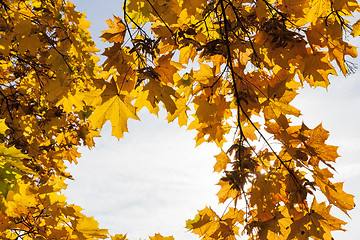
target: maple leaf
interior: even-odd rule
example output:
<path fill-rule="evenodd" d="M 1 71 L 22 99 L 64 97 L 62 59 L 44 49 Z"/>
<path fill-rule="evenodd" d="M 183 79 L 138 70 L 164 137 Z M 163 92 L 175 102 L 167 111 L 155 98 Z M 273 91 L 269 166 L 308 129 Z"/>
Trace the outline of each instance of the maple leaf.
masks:
<path fill-rule="evenodd" d="M 353 37 L 356 37 L 360 35 L 360 20 L 359 20 L 352 26 L 353 28 L 351 34 Z"/>
<path fill-rule="evenodd" d="M 90 237 L 104 239 L 108 237 L 108 230 L 104 229 L 99 229 L 98 226 L 99 225 L 97 221 L 92 217 L 84 217 L 76 221 L 75 228 L 75 233 L 79 238 L 83 238 L 85 239 Z"/>
<path fill-rule="evenodd" d="M 316 217 L 320 220 L 321 224 L 321 225 L 325 231 L 325 232 L 330 233 L 330 231 L 337 230 L 345 230 L 341 227 L 347 223 L 335 217 L 330 214 L 331 206 L 332 205 L 328 206 L 325 202 L 319 203 L 318 204 L 315 197 L 312 203 L 311 208 L 311 209 Z"/>
<path fill-rule="evenodd" d="M 187 64 L 189 60 L 194 60 L 197 54 L 195 47 L 194 48 L 193 44 L 188 45 L 190 46 L 185 46 L 180 49 L 179 63 L 186 64 Z"/>
<path fill-rule="evenodd" d="M 321 161 L 325 161 L 324 162 L 328 161 L 335 162 L 336 158 L 340 157 L 337 153 L 337 151 L 338 147 L 334 146 L 326 145 L 325 142 L 329 136 L 329 132 L 324 129 L 323 129 L 321 124 L 311 131 L 309 139 L 306 142 L 306 146 L 314 155 L 319 157 Z"/>
<path fill-rule="evenodd" d="M 7 129 L 10 129 L 6 126 L 5 119 L 0 119 L 0 134 L 3 134 L 4 135 Z"/>
<path fill-rule="evenodd" d="M 232 188 L 232 184 L 231 186 L 228 181 L 226 181 L 220 180 L 218 184 L 216 184 L 221 186 L 221 188 L 217 194 L 219 201 L 219 203 L 223 203 L 228 199 L 235 199 L 239 196 L 239 192 Z"/>
<path fill-rule="evenodd" d="M 110 120 L 112 125 L 112 135 L 119 139 L 123 137 L 123 133 L 128 131 L 127 126 L 127 120 L 130 118 L 134 119 L 139 120 L 135 112 L 135 108 L 129 103 L 125 103 L 118 95 L 115 95 L 99 106 L 94 111 L 89 118 L 89 120 L 94 128 L 97 128 L 101 130 L 102 126 L 104 125 L 106 121 Z"/>
<path fill-rule="evenodd" d="M 255 122 L 253 122 L 254 126 L 252 125 L 247 124 L 247 125 L 242 127 L 243 134 L 244 134 L 247 139 L 253 140 L 257 140 L 258 137 L 257 137 L 255 133 L 256 133 L 256 128 L 258 129 L 260 126 L 260 124 Z"/>
<path fill-rule="evenodd" d="M 119 234 L 115 234 L 117 235 L 111 236 L 111 240 L 128 240 L 126 237 L 126 233 L 125 235 Z"/>
<path fill-rule="evenodd" d="M 190 218 L 186 223 L 186 228 L 191 229 L 194 233 L 199 235 L 201 236 L 206 235 L 210 235 L 214 233 L 218 227 L 218 225 L 214 220 L 218 219 L 217 218 L 217 214 L 210 208 L 207 207 L 202 210 L 195 216 L 194 220 L 190 220 Z"/>
<path fill-rule="evenodd" d="M 180 98 L 175 101 L 176 109 L 174 113 L 172 115 L 170 111 L 169 115 L 165 118 L 170 122 L 171 122 L 175 120 L 176 118 L 178 119 L 178 123 L 180 127 L 185 125 L 186 126 L 188 122 L 188 118 L 187 111 L 191 109 L 187 106 L 186 98 Z"/>
<path fill-rule="evenodd" d="M 329 1 L 325 0 L 318 0 L 314 1 L 310 1 L 310 4 L 309 9 L 306 13 L 306 20 L 307 18 L 309 22 L 316 22 L 320 17 L 324 17 L 329 15 L 331 11 L 331 4 Z"/>
<path fill-rule="evenodd" d="M 152 237 L 150 237 L 149 236 L 150 240 L 174 240 L 174 237 L 170 236 L 169 237 L 165 237 L 159 234 L 156 234 Z"/>
<path fill-rule="evenodd" d="M 336 206 L 346 214 L 348 214 L 348 210 L 354 209 L 355 205 L 354 200 L 354 196 L 343 191 L 343 183 L 341 182 L 336 183 L 332 184 L 328 179 L 326 182 L 322 181 L 315 175 L 313 175 L 315 180 L 315 182 L 320 188 L 320 189 L 327 198 L 331 204 L 333 204 Z"/>
<path fill-rule="evenodd" d="M 306 56 L 304 63 L 305 63 L 304 68 L 302 75 L 304 75 L 306 79 L 305 80 L 311 85 L 309 86 L 313 86 L 317 87 L 318 86 L 327 87 L 329 83 L 328 76 L 330 73 L 334 73 L 334 71 L 332 65 L 328 62 L 327 57 L 325 54 L 319 52 Z"/>
<path fill-rule="evenodd" d="M 195 99 L 194 102 L 197 105 L 196 110 L 196 117 L 198 118 L 199 122 L 206 122 L 210 119 L 208 118 L 214 118 L 217 112 L 217 108 L 215 104 L 210 102 L 206 100 L 206 98 L 202 96 Z"/>
<path fill-rule="evenodd" d="M 148 82 L 143 89 L 143 91 L 148 91 L 148 94 L 147 99 L 151 104 L 154 107 L 156 107 L 159 101 L 163 102 L 166 108 L 170 114 L 174 114 L 177 108 L 175 103 L 172 97 L 170 97 L 175 95 L 175 90 L 172 88 L 163 84 L 160 82 L 154 80 Z"/>
<path fill-rule="evenodd" d="M 232 162 L 231 161 L 227 155 L 222 149 L 221 152 L 221 153 L 215 156 L 216 160 L 216 164 L 214 166 L 214 171 L 216 172 L 220 172 L 225 170 L 228 163 Z"/>
<path fill-rule="evenodd" d="M 171 59 L 173 56 L 173 54 L 169 54 L 167 55 L 163 55 L 158 59 L 157 60 L 157 65 L 155 69 L 154 69 L 159 75 L 159 80 L 166 84 L 170 83 L 173 84 L 174 82 L 173 77 L 176 72 L 180 69 L 182 68 L 182 64 L 180 64 L 171 60 Z"/>
<path fill-rule="evenodd" d="M 118 43 L 121 45 L 124 41 L 124 39 L 126 31 L 126 27 L 124 23 L 123 24 L 122 19 L 116 16 L 112 16 L 114 17 L 114 21 L 110 20 L 112 19 L 106 20 L 106 22 L 109 28 L 108 30 L 102 32 L 101 39 L 102 37 L 104 42 L 107 41 L 111 43 Z"/>

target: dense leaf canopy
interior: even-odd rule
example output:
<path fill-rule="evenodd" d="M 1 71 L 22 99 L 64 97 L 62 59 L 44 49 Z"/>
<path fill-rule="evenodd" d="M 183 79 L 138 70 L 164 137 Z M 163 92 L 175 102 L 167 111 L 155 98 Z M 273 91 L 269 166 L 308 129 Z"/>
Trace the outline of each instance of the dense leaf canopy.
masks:
<path fill-rule="evenodd" d="M 217 213 L 208 206 L 186 223 L 186 227 L 202 239 L 238 239 L 242 234 L 250 239 L 332 239 L 330 231 L 343 230 L 345 222 L 331 215 L 330 209 L 334 206 L 345 213 L 354 208 L 353 196 L 342 191 L 343 183 L 332 183 L 334 163 L 338 156 L 337 147 L 325 144 L 330 134 L 320 125 L 312 129 L 303 124 L 296 126 L 290 120 L 300 116 L 300 111 L 290 104 L 304 84 L 326 88 L 329 84 L 329 75 L 339 72 L 346 75 L 355 70 L 349 58 L 357 58 L 357 49 L 345 40 L 360 35 L 360 22 L 353 19 L 356 12 L 360 12 L 360 7 L 355 0 L 239 0 L 166 0 L 124 1 L 123 18 L 114 16 L 107 21 L 108 29 L 103 31 L 101 39 L 112 45 L 101 52 L 106 60 L 100 65 L 95 45 L 88 31 L 90 23 L 85 20 L 85 14 L 76 12 L 72 2 L 60 0 L 0 0 L 0 151 L 0 239 L 102 239 L 110 237 L 107 230 L 99 228 L 94 218 L 85 216 L 78 206 L 67 204 L 65 196 L 60 193 L 66 186 L 63 180 L 72 178 L 64 162 L 77 162 L 79 145 L 94 147 L 93 137 L 98 137 L 103 126 L 108 120 L 112 124 L 112 135 L 120 139 L 127 130 L 128 119 L 139 119 L 138 112 L 144 108 L 157 115 L 162 106 L 167 112 L 167 120 L 197 131 L 196 144 L 213 141 L 219 148 L 214 171 L 224 174 L 219 181 L 218 204 L 227 203 L 225 213 Z M 174 239 L 156 234 L 151 240 Z M 126 239 L 126 235 L 117 234 L 110 239 Z M 223 149 L 224 143 L 230 140 L 231 148 Z"/>

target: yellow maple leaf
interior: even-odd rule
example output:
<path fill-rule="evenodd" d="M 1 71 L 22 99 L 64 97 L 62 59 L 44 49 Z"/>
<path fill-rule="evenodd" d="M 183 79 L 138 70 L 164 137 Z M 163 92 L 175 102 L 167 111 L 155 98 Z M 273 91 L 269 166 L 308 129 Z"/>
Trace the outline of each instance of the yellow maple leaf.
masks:
<path fill-rule="evenodd" d="M 306 55 L 303 62 L 304 64 L 303 74 L 306 79 L 305 79 L 310 85 L 311 86 L 316 86 L 314 87 L 320 86 L 326 88 L 329 84 L 328 74 L 332 74 L 336 75 L 334 68 L 328 60 L 328 56 L 321 52 L 317 52 L 315 53 Z"/>
<path fill-rule="evenodd" d="M 182 64 L 172 61 L 171 58 L 172 58 L 174 54 L 172 53 L 173 54 L 169 54 L 163 55 L 157 59 L 157 65 L 155 69 L 154 68 L 155 72 L 159 74 L 159 80 L 166 84 L 171 83 L 169 84 L 174 84 L 174 75 L 178 70 L 182 68 Z"/>
<path fill-rule="evenodd" d="M 128 240 L 126 237 L 127 234 L 123 235 L 121 234 L 117 234 L 113 236 L 111 236 L 111 240 Z"/>
<path fill-rule="evenodd" d="M 193 102 L 195 103 L 196 113 L 194 116 L 200 121 L 198 122 L 209 122 L 214 121 L 214 117 L 217 113 L 218 109 L 216 105 L 213 103 L 208 101 L 205 96 L 199 96 L 201 97 L 196 97 Z"/>
<path fill-rule="evenodd" d="M 25 158 L 25 159 L 29 158 L 28 156 L 22 153 L 21 152 L 20 150 L 15 148 L 14 146 L 8 147 L 6 147 L 4 143 L 0 143 L 0 156 L 7 158 L 14 159 L 20 159 Z"/>
<path fill-rule="evenodd" d="M 149 111 L 149 112 L 153 114 L 158 115 L 159 110 L 160 110 L 159 106 L 155 104 L 157 102 L 152 102 L 148 101 L 149 95 L 149 91 L 143 91 L 143 86 L 141 86 L 136 89 L 137 91 L 135 92 L 136 96 L 135 95 L 136 99 L 134 105 L 139 112 L 143 107 L 146 107 Z M 172 118 L 171 122 L 173 120 Z"/>
<path fill-rule="evenodd" d="M 97 221 L 92 217 L 88 217 L 84 216 L 76 221 L 75 226 L 75 234 L 79 236 L 83 236 L 86 238 L 94 237 L 104 239 L 108 237 L 108 230 L 106 229 L 99 229 L 99 225 Z"/>
<path fill-rule="evenodd" d="M 356 37 L 360 35 L 360 18 L 354 25 L 353 23 L 352 29 L 353 27 L 351 34 L 353 37 Z"/>
<path fill-rule="evenodd" d="M 230 159 L 227 155 L 222 149 L 221 152 L 221 153 L 215 156 L 216 160 L 216 164 L 214 166 L 214 172 L 220 172 L 225 170 L 228 163 L 232 161 Z"/>
<path fill-rule="evenodd" d="M 0 134 L 5 134 L 5 132 L 8 128 L 5 122 L 5 119 L 0 119 Z"/>
<path fill-rule="evenodd" d="M 174 237 L 173 236 L 165 237 L 160 234 L 157 233 L 157 235 L 156 233 L 153 237 L 149 237 L 150 239 L 151 240 L 174 240 Z"/>
<path fill-rule="evenodd" d="M 124 23 L 122 22 L 121 18 L 120 18 L 116 16 L 112 16 L 114 17 L 114 21 L 110 20 L 112 19 L 106 20 L 106 22 L 109 28 L 108 30 L 102 32 L 101 38 L 102 38 L 104 42 L 107 41 L 111 43 L 116 42 L 122 44 L 124 41 L 124 39 L 126 31 L 126 27 Z"/>
<path fill-rule="evenodd" d="M 324 128 L 323 129 L 321 124 L 312 130 L 309 130 L 310 134 L 309 138 L 306 142 L 306 146 L 310 151 L 313 156 L 315 156 L 324 162 L 328 161 L 335 162 L 335 161 L 339 156 L 337 152 L 338 147 L 336 146 L 329 145 L 325 144 L 325 142 L 329 136 L 329 133 Z"/>
<path fill-rule="evenodd" d="M 169 121 L 167 122 L 171 122 L 178 118 L 178 123 L 180 127 L 185 125 L 186 127 L 188 120 L 188 118 L 187 111 L 191 109 L 187 106 L 187 99 L 185 98 L 178 98 L 175 103 L 177 108 L 173 114 L 169 113 L 167 117 L 165 118 Z"/>
<path fill-rule="evenodd" d="M 203 236 L 205 234 L 210 232 L 212 233 L 216 231 L 216 225 L 214 229 L 213 222 L 214 224 L 217 218 L 218 220 L 218 218 L 217 214 L 210 208 L 206 207 L 202 210 L 197 212 L 200 212 L 195 216 L 194 221 L 190 219 L 186 221 L 186 228 L 191 229 L 193 233 Z"/>
<path fill-rule="evenodd" d="M 224 203 L 228 198 L 235 199 L 238 195 L 239 197 L 239 192 L 236 190 L 232 189 L 232 187 L 229 183 L 228 181 L 223 181 L 221 180 L 216 184 L 222 187 L 221 188 L 217 194 L 217 195 L 219 199 L 219 203 Z"/>
<path fill-rule="evenodd" d="M 310 2 L 310 5 L 307 12 L 306 13 L 306 18 L 308 22 L 315 22 L 321 17 L 326 17 L 331 11 L 331 2 L 327 0 L 313 0 L 308 2 Z"/>
<path fill-rule="evenodd" d="M 248 124 L 242 127 L 242 129 L 243 133 L 246 138 L 255 141 L 253 140 L 257 140 L 256 131 L 255 126 L 258 129 L 260 129 L 260 124 L 256 122 L 254 122 L 255 127 L 250 124 Z"/>
<path fill-rule="evenodd" d="M 321 224 L 326 232 L 329 232 L 333 230 L 344 230 L 341 226 L 346 224 L 347 223 L 335 217 L 330 214 L 331 206 L 332 205 L 328 205 L 324 202 L 318 204 L 315 197 L 311 206 L 311 210 L 315 212 L 317 216 L 316 217 L 321 220 Z"/>
<path fill-rule="evenodd" d="M 115 95 L 99 106 L 94 111 L 89 118 L 92 126 L 101 130 L 104 124 L 110 119 L 112 126 L 112 135 L 119 139 L 123 137 L 123 133 L 128 131 L 127 126 L 127 120 L 130 118 L 134 119 L 139 120 L 138 116 L 136 115 L 134 106 L 129 103 L 126 103 L 121 100 L 120 96 Z"/>
<path fill-rule="evenodd" d="M 154 109 L 160 101 L 164 103 L 165 107 L 170 114 L 174 114 L 177 108 L 175 103 L 172 97 L 170 96 L 175 96 L 175 90 L 169 86 L 165 85 L 158 81 L 154 80 L 150 80 L 144 87 L 143 90 L 148 92 L 147 99 L 151 104 Z"/>
<path fill-rule="evenodd" d="M 145 2 L 141 1 L 129 1 L 126 7 L 125 5 L 124 8 L 126 8 L 126 11 L 130 18 L 132 19 L 139 25 L 147 23 L 149 21 L 150 11 L 151 6 Z M 136 28 L 136 25 L 133 24 L 133 28 Z"/>
<path fill-rule="evenodd" d="M 191 58 L 192 61 L 196 57 L 197 53 L 195 48 L 193 44 L 190 44 L 190 45 L 182 47 L 180 50 L 179 62 L 183 64 L 187 64 Z"/>
<path fill-rule="evenodd" d="M 343 191 L 343 182 L 339 182 L 333 184 L 330 182 L 325 183 L 321 181 L 319 181 L 319 178 L 315 175 L 313 175 L 315 180 L 315 182 L 320 188 L 323 193 L 327 198 L 330 203 L 335 205 L 336 206 L 346 214 L 348 215 L 347 211 L 353 209 L 355 206 L 354 200 L 354 196 Z"/>

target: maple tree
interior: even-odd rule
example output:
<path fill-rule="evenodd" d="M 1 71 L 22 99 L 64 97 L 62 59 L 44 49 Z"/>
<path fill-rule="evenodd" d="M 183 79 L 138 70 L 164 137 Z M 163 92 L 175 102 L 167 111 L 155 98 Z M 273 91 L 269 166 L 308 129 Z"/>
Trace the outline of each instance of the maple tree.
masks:
<path fill-rule="evenodd" d="M 195 218 L 186 222 L 186 227 L 203 239 L 235 239 L 242 235 L 254 239 L 332 239 L 330 232 L 343 229 L 345 222 L 331 215 L 330 210 L 334 205 L 345 213 L 354 208 L 354 196 L 344 192 L 342 183 L 332 183 L 333 165 L 338 156 L 337 147 L 325 144 L 330 134 L 320 125 L 311 130 L 304 124 L 298 126 L 291 124 L 291 118 L 300 117 L 300 111 L 290 104 L 305 83 L 313 87 L 328 87 L 330 74 L 337 75 L 335 64 L 343 75 L 353 72 L 354 67 L 347 57 L 357 57 L 357 49 L 345 40 L 348 35 L 360 36 L 360 22 L 352 19 L 355 12 L 360 12 L 360 7 L 355 0 L 256 0 L 211 0 L 165 0 L 125 1 L 123 6 L 124 14 L 122 19 L 116 16 L 106 21 L 110 29 L 103 31 L 101 38 L 112 45 L 102 53 L 107 59 L 100 65 L 95 45 L 88 30 L 90 24 L 71 2 L 60 0 L 0 0 L 0 99 L 1 105 L 0 120 L 0 238 L 5 239 L 101 239 L 110 237 L 106 229 L 100 229 L 94 218 L 83 215 L 79 206 L 68 204 L 61 191 L 66 188 L 65 179 L 72 178 L 64 162 L 77 162 L 79 145 L 91 148 L 103 125 L 110 120 L 113 135 L 119 139 L 127 129 L 127 119 L 139 119 L 137 113 L 144 108 L 156 115 L 163 106 L 169 122 L 177 120 L 179 125 L 197 131 L 196 144 L 213 141 L 221 150 L 213 170 L 224 175 L 219 182 L 219 204 L 227 203 L 226 211 L 220 215 L 208 207 L 199 211 Z M 222 149 L 230 134 L 233 140 L 229 149 Z M 156 234 L 151 240 L 174 239 Z M 126 239 L 126 235 L 117 234 L 110 239 Z M 326 202 L 317 202 L 320 194 L 326 197 Z M 265 143 L 263 148 L 257 147 L 256 140 Z M 274 149 L 273 143 L 282 146 Z"/>

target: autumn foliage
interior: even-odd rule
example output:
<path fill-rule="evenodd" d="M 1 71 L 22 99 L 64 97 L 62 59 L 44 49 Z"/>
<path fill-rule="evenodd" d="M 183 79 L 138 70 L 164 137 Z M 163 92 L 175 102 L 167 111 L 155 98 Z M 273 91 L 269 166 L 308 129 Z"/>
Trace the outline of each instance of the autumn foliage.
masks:
<path fill-rule="evenodd" d="M 338 71 L 345 75 L 353 71 L 354 67 L 349 59 L 357 56 L 357 49 L 345 40 L 360 35 L 360 23 L 353 19 L 353 14 L 360 11 L 360 7 L 355 0 L 246 0 L 242 1 L 228 0 L 165 0 L 125 1 L 122 18 L 116 16 L 106 21 L 109 27 L 100 37 L 112 45 L 101 53 L 107 59 L 100 65 L 97 50 L 88 30 L 90 23 L 85 20 L 85 14 L 77 12 L 72 2 L 60 0 L 0 0 L 0 119 L 0 239 L 102 239 L 110 237 L 107 230 L 98 228 L 97 221 L 81 213 L 81 207 L 68 204 L 60 191 L 66 188 L 64 180 L 70 177 L 65 162 L 77 162 L 79 145 L 94 147 L 93 137 L 98 137 L 105 122 L 111 121 L 113 135 L 119 139 L 127 130 L 128 119 L 139 119 L 138 112 L 144 108 L 156 115 L 162 107 L 168 112 L 167 120 L 197 131 L 196 143 L 213 142 L 220 148 L 213 171 L 223 174 L 219 182 L 219 204 L 225 203 L 225 213 L 216 213 L 208 206 L 186 223 L 186 227 L 202 239 L 238 239 L 240 235 L 253 239 L 332 239 L 330 232 L 343 229 L 345 222 L 331 215 L 330 208 L 335 207 L 346 213 L 354 207 L 353 196 L 342 191 L 343 183 L 332 183 L 335 160 L 338 156 L 337 147 L 325 144 L 330 134 L 320 125 L 312 129 L 303 124 L 298 126 L 291 123 L 291 118 L 300 117 L 300 110 L 290 105 L 303 85 L 327 88 L 330 74 L 336 75 Z M 151 240 L 174 239 L 156 234 Z M 126 239 L 126 235 L 110 236 L 115 240 Z M 222 149 L 227 140 L 232 138 L 229 149 Z M 319 198 L 327 200 L 320 203 Z"/>

